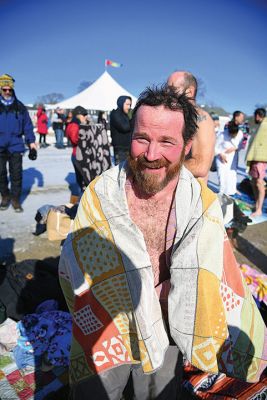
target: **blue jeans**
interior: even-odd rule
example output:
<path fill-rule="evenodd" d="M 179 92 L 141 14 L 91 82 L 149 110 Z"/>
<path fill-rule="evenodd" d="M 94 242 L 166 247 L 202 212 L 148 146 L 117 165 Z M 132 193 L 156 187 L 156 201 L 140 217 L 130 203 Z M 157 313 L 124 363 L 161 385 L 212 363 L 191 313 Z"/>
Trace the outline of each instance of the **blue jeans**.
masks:
<path fill-rule="evenodd" d="M 63 129 L 55 129 L 56 145 L 57 148 L 63 148 L 64 146 L 63 137 L 64 139 L 64 133 Z"/>
<path fill-rule="evenodd" d="M 86 186 L 83 181 L 83 179 L 82 175 L 80 171 L 77 167 L 76 162 L 76 158 L 72 153 L 71 159 L 75 172 L 76 179 L 76 183 L 77 183 L 79 187 L 78 192 L 77 189 L 73 188 L 74 189 L 72 192 L 73 195 L 77 195 L 81 194 L 79 193 L 80 191 L 83 192 Z"/>

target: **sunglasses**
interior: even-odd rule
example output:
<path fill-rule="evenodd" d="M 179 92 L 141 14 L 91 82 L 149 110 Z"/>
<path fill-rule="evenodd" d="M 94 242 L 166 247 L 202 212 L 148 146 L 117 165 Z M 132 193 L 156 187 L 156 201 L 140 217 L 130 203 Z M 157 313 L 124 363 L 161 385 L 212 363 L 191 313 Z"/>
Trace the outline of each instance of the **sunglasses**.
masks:
<path fill-rule="evenodd" d="M 0 89 L 4 92 L 12 92 L 13 90 L 14 89 L 5 88 Z"/>

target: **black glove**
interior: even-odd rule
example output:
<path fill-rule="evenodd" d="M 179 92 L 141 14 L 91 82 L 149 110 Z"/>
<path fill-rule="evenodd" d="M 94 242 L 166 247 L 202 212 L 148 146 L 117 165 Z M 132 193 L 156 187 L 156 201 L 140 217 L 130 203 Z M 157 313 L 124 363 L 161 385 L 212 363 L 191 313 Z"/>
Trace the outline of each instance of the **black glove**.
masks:
<path fill-rule="evenodd" d="M 36 160 L 37 158 L 37 152 L 35 148 L 31 148 L 29 151 L 28 158 L 31 160 Z"/>

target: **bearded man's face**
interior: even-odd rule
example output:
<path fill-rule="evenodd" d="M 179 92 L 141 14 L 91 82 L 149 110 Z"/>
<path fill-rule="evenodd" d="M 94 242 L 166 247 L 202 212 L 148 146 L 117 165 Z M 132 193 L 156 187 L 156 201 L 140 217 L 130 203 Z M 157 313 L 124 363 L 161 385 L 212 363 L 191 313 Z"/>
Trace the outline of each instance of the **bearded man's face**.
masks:
<path fill-rule="evenodd" d="M 186 154 L 190 151 L 191 143 L 185 146 L 183 138 L 184 119 L 182 112 L 169 110 L 161 106 L 156 107 L 146 106 L 141 106 L 137 112 L 135 125 L 131 147 L 131 154 L 127 160 L 135 182 L 140 190 L 145 193 L 151 195 L 160 191 L 167 186 L 169 182 L 178 176 Z"/>

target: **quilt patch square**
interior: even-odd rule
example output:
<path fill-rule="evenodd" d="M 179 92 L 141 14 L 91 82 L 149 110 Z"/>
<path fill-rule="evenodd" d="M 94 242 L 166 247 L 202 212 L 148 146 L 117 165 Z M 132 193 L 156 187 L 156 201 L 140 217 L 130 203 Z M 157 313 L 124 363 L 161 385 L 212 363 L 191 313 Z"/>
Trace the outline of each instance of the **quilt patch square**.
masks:
<path fill-rule="evenodd" d="M 6 376 L 7 379 L 11 385 L 13 385 L 22 378 L 21 374 L 19 370 L 16 370 L 11 373 L 7 375 Z"/>
<path fill-rule="evenodd" d="M 18 393 L 19 398 L 22 400 L 29 400 L 33 398 L 34 398 L 34 392 L 30 387 L 26 387 L 26 388 L 19 392 Z"/>
<path fill-rule="evenodd" d="M 98 330 L 104 326 L 101 322 L 95 315 L 92 311 L 91 307 L 87 304 L 86 306 L 82 308 L 75 312 L 73 316 L 75 321 L 77 325 L 81 330 L 84 335 L 88 335 Z"/>

